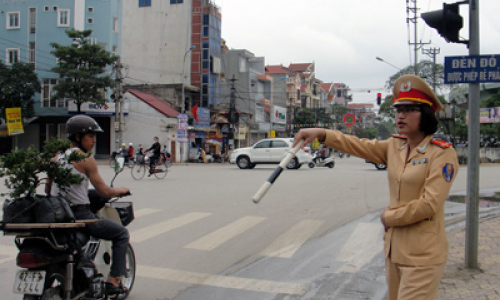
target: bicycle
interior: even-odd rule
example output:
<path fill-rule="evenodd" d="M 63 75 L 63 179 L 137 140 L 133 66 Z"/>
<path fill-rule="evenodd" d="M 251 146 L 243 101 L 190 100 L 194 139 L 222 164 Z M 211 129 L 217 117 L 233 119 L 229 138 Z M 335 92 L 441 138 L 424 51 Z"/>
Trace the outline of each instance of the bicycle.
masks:
<path fill-rule="evenodd" d="M 150 174 L 149 156 L 145 156 L 141 161 L 137 161 L 131 170 L 131 174 L 134 179 L 137 180 L 141 180 L 144 176 L 146 173 Z M 166 163 L 167 162 L 162 162 L 161 159 L 155 165 L 154 169 L 152 173 L 157 179 L 161 179 L 165 178 L 168 172 L 168 167 Z"/>
<path fill-rule="evenodd" d="M 160 158 L 160 162 L 165 164 L 167 168 L 170 168 L 172 166 L 172 162 L 170 156 L 171 155 L 167 153 L 161 153 Z"/>

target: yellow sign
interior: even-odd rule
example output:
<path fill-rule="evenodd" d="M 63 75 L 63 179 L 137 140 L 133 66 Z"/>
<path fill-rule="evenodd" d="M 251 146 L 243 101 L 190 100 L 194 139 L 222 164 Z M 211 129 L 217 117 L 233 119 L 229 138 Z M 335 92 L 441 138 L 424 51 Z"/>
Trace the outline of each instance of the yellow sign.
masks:
<path fill-rule="evenodd" d="M 6 117 L 8 130 L 8 134 L 11 135 L 23 134 L 24 133 L 21 115 L 21 108 L 17 107 L 19 108 L 6 108 Z"/>
<path fill-rule="evenodd" d="M 276 132 L 273 130 L 269 130 L 268 133 L 268 138 L 275 138 L 276 136 Z"/>

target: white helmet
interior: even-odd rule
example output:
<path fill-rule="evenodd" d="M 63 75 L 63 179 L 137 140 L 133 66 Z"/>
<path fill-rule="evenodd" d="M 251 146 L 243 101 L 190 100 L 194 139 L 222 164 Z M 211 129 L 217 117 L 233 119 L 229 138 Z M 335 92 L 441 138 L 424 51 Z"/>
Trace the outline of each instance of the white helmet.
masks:
<path fill-rule="evenodd" d="M 129 146 L 133 146 L 133 143 L 129 143 Z"/>

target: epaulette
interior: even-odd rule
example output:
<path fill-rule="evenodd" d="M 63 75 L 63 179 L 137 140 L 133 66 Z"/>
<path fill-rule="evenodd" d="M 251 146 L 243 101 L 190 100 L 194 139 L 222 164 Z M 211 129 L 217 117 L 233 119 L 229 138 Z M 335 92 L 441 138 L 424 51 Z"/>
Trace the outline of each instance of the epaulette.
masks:
<path fill-rule="evenodd" d="M 431 143 L 435 144 L 444 149 L 448 148 L 452 146 L 452 144 L 448 142 L 435 138 L 433 138 L 432 140 L 431 138 Z"/>
<path fill-rule="evenodd" d="M 406 135 L 398 134 L 391 134 L 391 137 L 403 139 L 407 139 L 407 136 Z"/>

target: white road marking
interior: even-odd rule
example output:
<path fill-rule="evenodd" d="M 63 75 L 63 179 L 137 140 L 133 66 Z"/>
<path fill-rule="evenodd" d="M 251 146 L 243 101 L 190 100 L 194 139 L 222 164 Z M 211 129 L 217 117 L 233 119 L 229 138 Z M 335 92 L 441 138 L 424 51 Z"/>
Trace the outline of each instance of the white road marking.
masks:
<path fill-rule="evenodd" d="M 138 265 L 136 275 L 140 277 L 155 279 L 166 280 L 190 284 L 194 284 L 211 286 L 223 288 L 227 288 L 270 293 L 279 294 L 302 295 L 309 289 L 309 284 L 272 281 L 247 278 L 225 276 L 177 270 L 168 268 L 161 268 Z"/>
<path fill-rule="evenodd" d="M 347 263 L 335 272 L 338 273 L 343 273 L 341 272 L 353 273 L 357 271 L 366 264 L 370 262 L 374 256 L 383 250 L 383 242 L 380 236 L 380 234 L 382 227 L 380 223 L 359 223 L 353 233 L 352 233 L 337 257 L 337 261 Z"/>
<path fill-rule="evenodd" d="M 162 211 L 162 209 L 147 208 L 143 208 L 143 209 L 136 210 L 134 211 L 134 215 L 136 218 L 143 217 L 150 214 L 156 213 Z"/>
<path fill-rule="evenodd" d="M 262 217 L 257 217 L 247 216 L 233 222 L 199 239 L 198 239 L 187 245 L 183 248 L 209 251 L 212 250 L 247 230 L 256 225 L 266 219 Z"/>
<path fill-rule="evenodd" d="M 130 241 L 133 243 L 138 243 L 172 230 L 183 226 L 201 219 L 209 216 L 211 213 L 195 213 L 188 213 L 184 215 L 159 223 L 134 231 L 130 233 Z"/>
<path fill-rule="evenodd" d="M 17 255 L 18 251 L 17 247 L 11 246 L 6 246 L 0 245 L 0 263 L 3 263 L 11 261 L 15 259 Z M 2 256 L 7 256 L 5 257 Z"/>
<path fill-rule="evenodd" d="M 274 257 L 287 258 L 291 258 L 298 249 L 313 235 L 315 231 L 319 229 L 324 222 L 325 221 L 313 220 L 304 220 L 299 223 L 295 225 L 277 239 L 262 252 L 261 251 L 261 255 Z"/>

